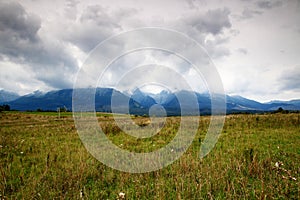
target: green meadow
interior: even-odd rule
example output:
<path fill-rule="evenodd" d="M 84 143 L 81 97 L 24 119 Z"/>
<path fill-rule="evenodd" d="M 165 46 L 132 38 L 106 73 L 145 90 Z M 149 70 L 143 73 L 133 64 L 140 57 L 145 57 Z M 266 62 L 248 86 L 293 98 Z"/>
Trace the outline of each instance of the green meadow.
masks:
<path fill-rule="evenodd" d="M 214 149 L 204 159 L 199 159 L 199 150 L 205 136 L 210 120 L 209 116 L 199 116 L 199 127 L 192 144 L 184 154 L 172 164 L 162 169 L 152 172 L 137 174 L 122 172 L 112 169 L 103 164 L 90 155 L 79 138 L 75 126 L 72 113 L 61 113 L 60 117 L 55 112 L 1 112 L 0 117 L 0 199 L 162 199 L 300 199 L 300 113 L 280 114 L 249 114 L 227 115 L 222 133 Z M 106 135 L 115 145 L 133 152 L 151 152 L 168 144 L 177 133 L 180 122 L 180 117 L 168 117 L 162 130 L 156 135 L 150 138 L 141 139 L 126 135 L 115 123 L 112 116 L 109 114 L 97 113 L 99 123 Z M 149 124 L 149 118 L 133 116 L 133 121 L 142 126 Z M 126 194 L 124 198 L 120 193 Z"/>

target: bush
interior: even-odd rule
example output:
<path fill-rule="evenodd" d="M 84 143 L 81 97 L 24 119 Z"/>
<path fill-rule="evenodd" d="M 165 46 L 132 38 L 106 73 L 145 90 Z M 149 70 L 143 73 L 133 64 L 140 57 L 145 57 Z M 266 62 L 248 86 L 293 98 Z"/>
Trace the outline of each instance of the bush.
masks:
<path fill-rule="evenodd" d="M 10 106 L 6 104 L 5 104 L 1 106 L 0 107 L 0 111 L 10 111 Z"/>

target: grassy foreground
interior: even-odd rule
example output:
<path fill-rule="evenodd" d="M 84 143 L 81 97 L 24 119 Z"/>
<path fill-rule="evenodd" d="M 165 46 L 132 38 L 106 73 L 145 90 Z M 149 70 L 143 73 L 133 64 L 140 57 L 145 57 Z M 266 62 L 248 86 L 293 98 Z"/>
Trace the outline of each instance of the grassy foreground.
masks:
<path fill-rule="evenodd" d="M 118 199 L 120 191 L 125 193 L 125 199 L 300 199 L 299 181 L 300 177 L 300 114 L 238 115 L 231 115 L 227 116 L 222 134 L 217 144 L 207 157 L 201 160 L 198 157 L 198 151 L 209 124 L 209 117 L 200 117 L 200 123 L 198 133 L 188 151 L 178 160 L 171 165 L 158 171 L 140 174 L 132 174 L 114 170 L 104 165 L 91 156 L 86 150 L 78 137 L 71 114 L 62 114 L 59 119 L 55 113 L 29 113 L 8 112 L 0 114 L 0 199 Z M 109 138 L 117 145 L 128 150 L 138 152 L 149 152 L 166 145 L 175 135 L 181 120 L 177 117 L 167 118 L 166 125 L 159 134 L 150 139 L 139 139 L 132 137 L 128 137 L 114 124 L 111 116 L 99 114 L 99 123 Z M 135 122 L 143 125 L 148 120 L 144 118 L 135 118 Z"/>

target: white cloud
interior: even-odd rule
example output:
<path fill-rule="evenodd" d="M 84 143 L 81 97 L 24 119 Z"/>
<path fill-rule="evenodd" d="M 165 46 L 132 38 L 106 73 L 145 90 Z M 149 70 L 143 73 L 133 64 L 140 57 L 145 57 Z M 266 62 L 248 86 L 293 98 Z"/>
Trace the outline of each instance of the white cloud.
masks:
<path fill-rule="evenodd" d="M 7 61 L 0 61 L 0 71 L 1 69 L 0 78 L 0 84 L 3 89 L 21 94 L 22 95 L 29 93 L 33 91 L 38 90 L 46 91 L 53 88 L 38 80 L 34 77 L 34 73 L 28 70 L 28 68 L 23 65 L 17 64 Z"/>
<path fill-rule="evenodd" d="M 283 72 L 278 81 L 282 81 L 283 85 L 282 83 L 281 89 L 285 91 L 293 91 L 299 93 L 300 93 L 300 65 L 299 65 L 295 67 L 294 68 L 283 71 Z"/>

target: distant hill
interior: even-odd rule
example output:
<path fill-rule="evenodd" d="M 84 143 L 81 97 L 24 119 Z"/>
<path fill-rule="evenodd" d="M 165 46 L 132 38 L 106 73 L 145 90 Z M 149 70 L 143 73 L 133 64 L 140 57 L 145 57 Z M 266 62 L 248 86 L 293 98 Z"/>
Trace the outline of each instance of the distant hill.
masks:
<path fill-rule="evenodd" d="M 265 108 L 264 104 L 258 102 L 253 100 L 250 100 L 246 98 L 239 96 L 228 96 L 228 94 L 226 98 L 227 104 L 227 110 L 238 110 L 242 111 L 259 110 L 265 110 Z"/>
<path fill-rule="evenodd" d="M 145 93 L 138 89 L 135 90 L 132 94 L 124 93 L 111 88 L 91 88 L 87 89 L 80 89 L 83 96 L 88 96 L 92 90 L 95 92 L 95 110 L 103 112 L 111 112 L 126 113 L 144 115 L 149 113 L 149 108 L 155 104 L 159 104 L 164 107 L 168 115 L 179 115 L 183 114 L 188 115 L 192 115 L 196 114 L 200 111 L 201 114 L 210 114 L 211 110 L 211 96 L 207 93 L 202 94 L 184 90 L 178 91 L 174 93 L 166 91 L 156 94 Z M 73 89 L 64 89 L 43 93 L 37 90 L 34 93 L 22 96 L 19 96 L 13 93 L 0 90 L 2 104 L 3 103 L 10 105 L 11 109 L 23 111 L 30 110 L 34 111 L 38 109 L 45 110 L 56 110 L 60 107 L 64 107 L 71 111 L 72 109 L 72 101 Z M 254 112 L 274 111 L 281 107 L 285 110 L 300 110 L 300 100 L 284 101 L 273 101 L 266 103 L 262 103 L 239 96 L 232 96 L 226 95 L 226 99 L 227 113 L 242 112 Z M 195 108 L 195 102 L 191 103 L 191 99 L 195 99 L 199 106 Z M 223 97 L 220 95 L 215 95 L 217 99 Z M 114 103 L 114 110 L 112 110 L 112 98 Z M 179 104 L 179 99 L 181 100 L 181 104 Z M 182 113 L 181 107 L 185 113 Z"/>
<path fill-rule="evenodd" d="M 283 101 L 281 101 L 275 100 L 267 103 L 265 104 L 267 109 L 270 110 L 276 110 L 281 107 L 282 108 L 285 110 L 300 110 L 299 107 L 300 109 L 300 99 L 297 100 Z"/>
<path fill-rule="evenodd" d="M 262 103 L 239 96 L 228 96 L 227 94 L 227 111 L 230 112 L 234 112 L 245 111 L 252 112 L 273 111 L 278 110 L 280 107 L 285 110 L 300 110 L 300 100 L 282 101 L 273 101 L 266 103 Z"/>
<path fill-rule="evenodd" d="M 57 110 L 57 108 L 61 107 L 65 107 L 69 110 L 71 110 L 72 106 L 72 89 L 62 89 L 64 90 L 53 91 L 47 92 L 49 93 L 34 92 L 34 93 L 22 96 L 15 100 L 8 102 L 6 102 L 10 105 L 11 109 L 24 111 L 29 110 L 30 110 L 34 111 L 38 109 L 47 110 Z"/>

